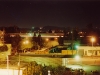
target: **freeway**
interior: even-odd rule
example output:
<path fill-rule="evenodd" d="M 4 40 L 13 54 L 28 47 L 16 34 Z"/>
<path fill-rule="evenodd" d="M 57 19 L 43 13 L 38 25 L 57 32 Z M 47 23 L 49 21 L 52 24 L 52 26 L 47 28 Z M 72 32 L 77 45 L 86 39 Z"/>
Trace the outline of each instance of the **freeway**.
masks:
<path fill-rule="evenodd" d="M 69 55 L 58 53 L 54 53 L 44 54 L 40 54 L 28 53 L 20 53 L 21 56 L 26 56 L 39 57 L 45 57 L 58 58 L 74 58 L 76 56 L 74 55 Z"/>
<path fill-rule="evenodd" d="M 22 56 L 27 56 L 40 57 L 50 57 L 53 58 L 51 57 L 56 58 L 74 58 L 76 56 L 77 52 L 77 50 L 63 50 L 60 52 L 48 52 L 51 50 L 43 49 L 41 50 L 36 50 L 32 52 L 30 52 L 18 53 Z"/>

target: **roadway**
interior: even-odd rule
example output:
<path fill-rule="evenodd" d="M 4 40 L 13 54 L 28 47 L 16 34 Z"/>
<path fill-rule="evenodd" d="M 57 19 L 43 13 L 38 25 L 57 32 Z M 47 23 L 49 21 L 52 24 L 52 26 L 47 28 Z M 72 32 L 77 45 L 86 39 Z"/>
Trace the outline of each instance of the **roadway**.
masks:
<path fill-rule="evenodd" d="M 31 51 L 26 52 L 22 53 L 18 53 L 22 56 L 27 56 L 40 57 L 50 57 L 53 58 L 51 57 L 56 58 L 73 58 L 77 55 L 76 54 L 72 54 L 72 52 L 71 50 L 71 54 L 61 53 L 49 53 L 49 50 L 44 48 L 45 49 Z M 73 51 L 75 51 L 74 49 Z"/>
<path fill-rule="evenodd" d="M 82 68 L 86 71 L 88 72 L 86 73 L 91 73 L 89 72 L 98 70 L 100 73 L 100 57 L 93 57 L 89 56 L 91 57 L 87 56 L 85 56 L 83 57 L 78 60 L 77 60 L 73 58 L 68 58 L 67 66 L 73 68 L 77 69 L 78 68 Z"/>
<path fill-rule="evenodd" d="M 60 59 L 67 58 L 66 65 L 66 67 L 77 68 L 82 68 L 89 73 L 91 72 L 89 71 L 98 70 L 100 73 L 100 57 L 93 57 L 95 56 L 91 57 L 92 56 L 88 57 L 90 56 L 86 56 L 79 58 L 77 61 L 75 58 L 71 58 L 63 57 L 64 56 L 60 54 L 56 54 L 58 56 L 55 56 L 55 54 L 40 54 L 28 53 L 20 53 L 21 57 L 21 60 L 30 61 L 34 61 L 32 60 L 39 62 L 40 63 L 41 61 L 43 65 L 43 63 L 51 64 L 51 63 L 53 64 L 57 63 L 55 64 L 60 63 L 61 60 Z M 16 60 L 16 56 L 12 59 Z M 17 55 L 17 59 L 18 61 L 18 57 Z M 53 57 L 54 59 L 55 60 L 52 59 Z M 46 57 L 48 58 L 43 58 Z M 58 59 L 56 59 L 57 57 Z"/>
<path fill-rule="evenodd" d="M 58 58 L 74 58 L 76 56 L 74 55 L 69 55 L 58 53 L 54 53 L 44 54 L 40 54 L 28 53 L 20 53 L 21 56 L 25 56 L 38 57 L 45 57 Z"/>

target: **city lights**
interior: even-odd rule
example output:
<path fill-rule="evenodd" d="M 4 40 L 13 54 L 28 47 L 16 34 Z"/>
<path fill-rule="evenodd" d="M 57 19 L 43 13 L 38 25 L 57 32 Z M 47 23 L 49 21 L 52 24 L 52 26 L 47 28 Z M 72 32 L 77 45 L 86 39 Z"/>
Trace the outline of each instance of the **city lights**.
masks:
<path fill-rule="evenodd" d="M 44 39 L 48 42 L 49 40 L 49 38 Z"/>
<path fill-rule="evenodd" d="M 76 55 L 75 58 L 76 60 L 80 60 L 80 56 L 78 55 Z"/>
<path fill-rule="evenodd" d="M 91 38 L 92 46 L 93 48 L 93 43 L 97 40 L 93 37 Z"/>
<path fill-rule="evenodd" d="M 9 70 L 9 74 L 8 74 L 7 69 L 0 69 L 0 75 L 14 75 L 18 75 L 18 70 L 10 69 Z M 22 70 L 19 71 L 21 71 L 20 74 L 21 75 L 22 75 Z"/>
<path fill-rule="evenodd" d="M 29 42 L 30 41 L 26 40 L 22 43 L 24 44 L 28 44 Z"/>
<path fill-rule="evenodd" d="M 0 75 L 100 75 L 100 21 L 99 23 L 100 17 L 100 11 L 99 9 L 100 5 L 100 1 L 98 0 L 54 0 L 56 1 L 50 0 L 42 0 L 44 1 L 38 0 L 0 0 L 0 11 L 1 9 L 0 16 Z"/>

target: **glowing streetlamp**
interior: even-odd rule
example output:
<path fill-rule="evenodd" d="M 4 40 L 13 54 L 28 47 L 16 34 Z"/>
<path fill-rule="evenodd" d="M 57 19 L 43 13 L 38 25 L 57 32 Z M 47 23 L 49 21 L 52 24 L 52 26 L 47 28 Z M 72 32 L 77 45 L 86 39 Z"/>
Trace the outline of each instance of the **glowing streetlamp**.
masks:
<path fill-rule="evenodd" d="M 50 70 L 48 70 L 48 75 L 52 75 L 50 73 Z"/>
<path fill-rule="evenodd" d="M 93 43 L 95 42 L 95 38 L 93 37 L 91 38 L 92 46 L 93 48 Z M 93 55 L 93 49 L 92 51 L 92 57 Z"/>
<path fill-rule="evenodd" d="M 27 47 L 28 49 L 31 45 L 30 41 L 28 39 L 24 39 L 21 43 L 21 48 L 23 51 L 24 52 L 25 52 Z"/>
<path fill-rule="evenodd" d="M 75 58 L 75 60 L 79 62 L 81 67 L 83 68 L 83 64 L 82 59 L 80 55 L 76 55 Z"/>
<path fill-rule="evenodd" d="M 49 38 L 44 39 L 46 40 L 47 43 L 49 40 Z"/>
<path fill-rule="evenodd" d="M 78 55 L 76 55 L 75 58 L 76 60 L 80 60 L 80 56 Z"/>
<path fill-rule="evenodd" d="M 93 48 L 93 43 L 95 42 L 95 38 L 93 37 L 91 38 L 92 46 Z"/>
<path fill-rule="evenodd" d="M 22 43 L 24 44 L 28 44 L 29 42 L 30 41 L 26 40 Z"/>

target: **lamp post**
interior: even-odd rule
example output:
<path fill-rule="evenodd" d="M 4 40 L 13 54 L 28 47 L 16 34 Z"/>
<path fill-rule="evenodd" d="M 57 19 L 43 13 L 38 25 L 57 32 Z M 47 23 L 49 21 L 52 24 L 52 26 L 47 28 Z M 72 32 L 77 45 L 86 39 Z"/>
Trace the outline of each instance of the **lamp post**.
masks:
<path fill-rule="evenodd" d="M 93 43 L 95 42 L 95 38 L 93 37 L 91 38 L 92 46 L 93 48 Z"/>
<path fill-rule="evenodd" d="M 73 30 L 71 31 L 72 39 L 72 47 L 71 45 L 72 51 L 72 56 L 73 54 Z"/>
<path fill-rule="evenodd" d="M 80 56 L 78 55 L 76 55 L 75 58 L 75 60 L 80 60 Z"/>
<path fill-rule="evenodd" d="M 92 46 L 92 57 L 93 55 L 93 43 L 95 42 L 95 38 L 93 37 L 91 38 Z"/>
<path fill-rule="evenodd" d="M 28 47 L 31 46 L 29 40 L 27 39 L 25 39 L 22 41 L 22 45 L 23 53 L 27 52 L 26 51 L 25 47 L 26 48 L 30 48 Z"/>
<path fill-rule="evenodd" d="M 83 69 L 83 64 L 82 57 L 81 57 L 78 55 L 76 55 L 75 58 L 75 60 L 79 62 L 79 64 Z"/>
<path fill-rule="evenodd" d="M 8 75 L 9 75 L 9 56 L 7 54 L 7 65 Z"/>
<path fill-rule="evenodd" d="M 20 75 L 20 55 L 19 53 L 19 57 L 18 66 L 18 75 Z"/>

